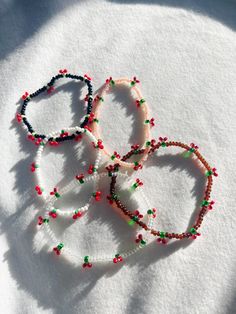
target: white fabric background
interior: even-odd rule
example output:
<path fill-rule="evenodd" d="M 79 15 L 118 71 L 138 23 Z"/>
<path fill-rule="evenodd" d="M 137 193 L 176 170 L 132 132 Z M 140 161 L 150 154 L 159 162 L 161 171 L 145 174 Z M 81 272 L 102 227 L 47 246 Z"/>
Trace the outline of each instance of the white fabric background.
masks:
<path fill-rule="evenodd" d="M 235 177 L 236 111 L 235 107 L 236 91 L 236 2 L 219 0 L 181 1 L 172 0 L 142 1 L 30 1 L 2 0 L 0 4 L 0 58 L 1 80 L 0 90 L 1 108 L 1 135 L 0 218 L 1 222 L 0 247 L 0 313 L 6 313 L 106 314 L 141 313 L 186 313 L 229 314 L 236 313 L 236 249 L 234 236 L 236 223 L 235 206 Z M 37 252 L 34 245 L 36 212 L 32 209 L 39 206 L 33 192 L 33 181 L 28 169 L 35 153 L 35 147 L 25 140 L 25 135 L 14 121 L 17 103 L 24 90 L 34 91 L 48 81 L 61 68 L 68 68 L 71 73 L 89 73 L 93 78 L 94 89 L 99 88 L 106 78 L 111 75 L 115 78 L 136 75 L 141 81 L 141 89 L 157 122 L 153 137 L 164 136 L 189 143 L 195 141 L 211 165 L 217 167 L 219 174 L 213 188 L 213 197 L 217 202 L 214 211 L 207 216 L 202 229 L 202 236 L 193 243 L 175 243 L 163 248 L 154 244 L 130 259 L 122 267 L 94 268 L 87 272 L 72 268 L 62 260 L 57 261 L 43 250 Z M 162 226 L 182 230 L 188 225 L 191 214 L 201 199 L 201 184 L 198 174 L 188 162 L 182 163 L 176 157 L 156 158 L 156 167 L 145 167 L 143 178 L 152 182 L 143 188 L 158 209 Z M 100 250 L 108 251 L 120 246 L 129 232 L 127 227 L 109 207 L 100 205 L 87 227 L 75 228 L 68 234 L 72 241 L 76 239 L 93 254 L 99 254 Z M 68 84 L 59 94 L 32 105 L 28 112 L 35 125 L 47 131 L 78 123 L 81 112 L 76 113 L 77 97 L 81 96 L 76 86 Z M 124 152 L 138 139 L 138 123 L 134 122 L 135 115 L 122 104 L 118 105 L 122 97 L 109 102 L 107 109 L 103 113 L 107 144 L 112 139 L 112 147 Z M 48 154 L 47 183 L 53 182 L 72 172 L 69 164 L 76 166 L 70 145 L 64 145 L 58 155 Z"/>

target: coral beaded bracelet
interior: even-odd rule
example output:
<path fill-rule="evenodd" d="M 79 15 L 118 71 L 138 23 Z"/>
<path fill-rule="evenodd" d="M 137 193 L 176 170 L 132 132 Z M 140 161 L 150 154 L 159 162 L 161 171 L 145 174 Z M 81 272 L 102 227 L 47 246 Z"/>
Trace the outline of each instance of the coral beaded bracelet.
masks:
<path fill-rule="evenodd" d="M 45 193 L 44 186 L 45 186 L 43 178 L 41 174 L 41 164 L 42 154 L 47 143 L 51 146 L 55 146 L 54 141 L 48 139 L 54 139 L 61 133 L 61 129 L 60 131 L 53 132 L 48 135 L 43 139 L 38 148 L 35 160 L 31 165 L 31 171 L 35 173 L 37 185 L 35 186 L 35 190 L 37 194 L 46 200 L 48 196 L 48 193 Z M 93 150 L 97 151 L 96 152 L 96 158 L 94 164 L 89 166 L 91 167 L 88 170 L 88 174 L 92 174 L 97 171 L 100 163 L 101 157 L 101 151 L 99 147 L 97 147 L 98 140 L 95 137 L 89 130 L 83 128 L 77 127 L 73 127 L 71 128 L 65 128 L 62 132 L 69 133 L 80 133 L 80 140 L 84 135 L 88 137 L 92 144 Z M 56 187 L 49 193 L 58 199 L 61 195 L 61 192 Z M 85 175 L 84 174 L 76 175 L 76 181 L 83 184 Z"/>
<path fill-rule="evenodd" d="M 204 193 L 204 197 L 200 206 L 200 210 L 197 217 L 195 222 L 189 230 L 185 232 L 179 233 L 174 233 L 165 231 L 161 231 L 150 228 L 138 217 L 133 214 L 122 202 L 117 194 L 116 189 L 116 180 L 117 174 L 116 174 L 119 169 L 120 165 L 116 164 L 114 169 L 112 171 L 110 189 L 110 194 L 112 199 L 117 207 L 127 216 L 137 224 L 150 233 L 155 236 L 158 237 L 157 241 L 164 244 L 167 243 L 167 239 L 180 239 L 189 238 L 196 239 L 200 234 L 198 231 L 202 224 L 205 214 L 209 211 L 213 209 L 214 201 L 210 200 L 211 191 L 213 182 L 213 176 L 218 176 L 215 168 L 211 168 L 207 162 L 202 156 L 198 150 L 198 147 L 194 144 L 187 145 L 180 142 L 168 141 L 167 138 L 161 138 L 161 136 L 156 144 L 153 139 L 149 153 L 152 153 L 157 150 L 161 148 L 169 147 L 173 146 L 182 148 L 184 151 L 183 157 L 187 157 L 194 156 L 200 163 L 205 169 L 205 173 L 207 180 L 206 188 Z M 143 184 L 138 178 L 133 185 L 134 190 Z M 123 160 L 128 159 L 133 153 L 132 151 L 123 158 Z M 142 149 L 138 151 L 138 154 L 143 154 L 144 150 Z"/>
<path fill-rule="evenodd" d="M 52 198 L 49 200 L 47 200 L 45 205 L 46 211 L 44 211 L 44 216 L 38 216 L 38 226 L 45 236 L 47 243 L 57 255 L 63 254 L 68 261 L 74 264 L 82 263 L 83 268 L 91 268 L 94 263 L 107 263 L 112 262 L 116 264 L 122 261 L 139 250 L 145 247 L 149 239 L 147 234 L 140 231 L 135 240 L 135 244 L 128 250 L 121 253 L 117 253 L 106 256 L 95 257 L 86 255 L 85 257 L 78 256 L 72 252 L 64 243 L 59 241 L 55 235 L 51 227 L 52 220 L 58 216 L 56 215 L 63 216 L 68 216 L 67 215 L 67 211 L 56 209 L 55 211 L 55 203 L 57 202 L 57 198 Z M 144 217 L 147 221 L 147 227 L 152 228 L 155 215 L 152 211 L 148 211 Z M 87 181 L 92 180 L 97 180 L 98 178 L 107 177 L 107 172 L 103 172 L 97 175 L 97 173 L 89 177 Z M 71 212 L 68 215 L 75 220 L 83 215 L 83 211 L 76 211 L 72 217 Z M 71 185 L 66 189 L 65 193 L 74 188 L 75 186 Z M 117 175 L 122 177 L 127 178 L 127 174 L 118 173 Z M 140 191 L 142 198 L 146 201 L 143 191 Z"/>
<path fill-rule="evenodd" d="M 144 99 L 140 91 L 137 86 L 138 81 L 135 77 L 132 79 L 123 78 L 114 80 L 110 77 L 106 82 L 103 87 L 100 94 L 95 97 L 94 101 L 94 105 L 92 115 L 93 120 L 92 127 L 94 133 L 97 138 L 101 138 L 99 123 L 100 106 L 102 106 L 105 99 L 105 96 L 109 90 L 113 87 L 117 85 L 123 85 L 127 86 L 131 88 L 131 92 L 133 91 L 137 100 L 133 102 L 135 106 L 136 104 L 137 109 L 142 115 L 144 126 L 144 143 L 141 148 L 145 148 L 144 152 L 138 164 L 142 164 L 145 160 L 147 156 L 148 151 L 148 147 L 146 147 L 146 142 L 148 142 L 150 138 L 150 130 L 153 125 L 154 127 L 154 118 L 149 119 L 148 107 L 147 103 Z M 107 156 L 116 163 L 120 164 L 126 168 L 132 168 L 134 163 L 122 161 L 118 152 L 110 153 L 108 148 L 104 147 L 103 152 Z"/>
<path fill-rule="evenodd" d="M 16 118 L 19 123 L 22 122 L 23 127 L 27 130 L 28 134 L 28 139 L 32 140 L 38 146 L 46 136 L 46 135 L 36 133 L 34 129 L 31 125 L 26 116 L 26 110 L 27 106 L 31 99 L 35 98 L 42 93 L 46 92 L 50 94 L 55 90 L 54 85 L 56 81 L 62 78 L 66 78 L 75 80 L 83 82 L 87 85 L 88 91 L 87 96 L 86 94 L 85 100 L 87 103 L 87 114 L 84 119 L 80 126 L 83 128 L 88 124 L 89 120 L 89 116 L 91 112 L 92 108 L 92 104 L 93 98 L 92 96 L 93 92 L 92 88 L 91 79 L 86 73 L 83 77 L 78 75 L 69 74 L 66 69 L 59 71 L 59 75 L 53 76 L 49 83 L 44 86 L 33 93 L 30 94 L 26 91 L 22 97 L 23 103 L 20 112 L 16 114 Z M 65 132 L 60 134 L 55 138 L 51 137 L 47 139 L 50 142 L 54 142 L 54 144 L 68 140 L 72 140 L 73 139 L 77 140 L 79 137 L 79 132 L 78 131 L 70 134 Z"/>

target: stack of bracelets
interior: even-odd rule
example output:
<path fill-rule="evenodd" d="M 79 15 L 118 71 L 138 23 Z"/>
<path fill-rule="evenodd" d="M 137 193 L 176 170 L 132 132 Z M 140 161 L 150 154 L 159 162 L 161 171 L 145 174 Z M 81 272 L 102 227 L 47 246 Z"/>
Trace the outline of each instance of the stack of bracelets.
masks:
<path fill-rule="evenodd" d="M 160 137 L 156 140 L 151 138 L 151 129 L 154 125 L 154 118 L 150 117 L 147 103 L 138 87 L 139 81 L 135 76 L 131 79 L 124 78 L 118 79 L 108 78 L 98 94 L 94 98 L 91 78 L 86 74 L 82 76 L 70 74 L 67 70 L 63 69 L 41 88 L 32 93 L 25 92 L 22 97 L 23 103 L 20 110 L 16 115 L 16 119 L 27 130 L 27 138 L 38 147 L 35 160 L 31 162 L 30 169 L 36 180 L 34 191 L 43 201 L 41 212 L 37 218 L 37 226 L 43 234 L 49 248 L 58 256 L 63 254 L 68 261 L 74 264 L 78 264 L 87 269 L 98 263 L 120 263 L 125 261 L 128 257 L 144 247 L 155 238 L 158 244 L 166 244 L 171 240 L 195 239 L 200 236 L 199 231 L 206 213 L 213 209 L 214 202 L 211 198 L 211 193 L 214 176 L 218 176 L 216 168 L 212 168 L 200 153 L 197 145 L 193 143 L 189 145 L 176 141 L 171 141 L 166 137 Z M 146 160 L 158 150 L 166 149 L 170 147 L 176 147 L 183 150 L 183 158 L 191 158 L 195 159 L 200 171 L 204 170 L 207 179 L 204 194 L 193 224 L 186 230 L 179 233 L 163 230 L 157 230 L 153 226 L 156 215 L 156 209 L 151 206 L 148 199 L 140 188 L 144 183 L 138 178 L 130 184 L 128 190 L 131 195 L 134 191 L 135 202 L 140 203 L 138 196 L 140 194 L 146 205 L 148 210 L 132 210 L 125 204 L 117 187 L 117 180 L 123 180 L 129 183 L 132 173 L 144 171 L 143 166 Z M 100 181 L 103 177 L 110 180 L 110 187 L 106 198 L 111 207 L 120 213 L 122 218 L 126 220 L 129 225 L 138 227 L 137 234 L 130 248 L 121 252 L 115 252 L 106 256 L 82 256 L 69 249 L 66 244 L 56 236 L 51 226 L 56 221 L 58 216 L 75 222 L 79 218 L 84 216 L 89 209 L 91 204 L 101 200 L 103 196 L 99 188 Z M 84 99 L 86 104 L 86 112 L 80 125 L 75 127 L 67 127 L 63 129 L 46 135 L 37 133 L 26 117 L 26 109 L 31 99 L 45 92 L 49 94 L 53 93 L 57 79 L 67 78 L 85 83 L 88 89 Z M 132 145 L 131 150 L 122 157 L 116 151 L 112 152 L 104 145 L 101 135 L 99 122 L 101 105 L 105 106 L 105 95 L 118 85 L 123 85 L 129 89 L 134 99 L 134 103 L 143 121 L 143 143 L 139 145 Z M 41 159 L 45 147 L 61 145 L 65 141 L 75 141 L 80 143 L 84 137 L 90 142 L 96 156 L 94 162 L 82 173 L 75 173 L 73 180 L 63 187 L 54 187 L 46 191 L 45 184 L 41 171 Z M 88 183 L 91 190 L 87 201 L 76 209 L 64 210 L 55 205 L 59 199 L 68 193 Z M 101 162 L 103 158 L 107 163 Z"/>

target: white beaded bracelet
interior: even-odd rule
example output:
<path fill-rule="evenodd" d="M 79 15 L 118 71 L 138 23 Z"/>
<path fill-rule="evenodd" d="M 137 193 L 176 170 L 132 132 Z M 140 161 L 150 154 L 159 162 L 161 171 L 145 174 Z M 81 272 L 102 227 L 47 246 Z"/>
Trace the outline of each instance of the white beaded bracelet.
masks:
<path fill-rule="evenodd" d="M 39 196 L 40 195 L 45 201 L 48 197 L 47 193 L 44 192 L 44 182 L 43 178 L 41 174 L 40 167 L 41 163 L 42 155 L 44 148 L 48 142 L 48 139 L 58 137 L 58 134 L 65 134 L 66 136 L 71 133 L 84 134 L 89 137 L 89 138 L 93 144 L 94 148 L 96 148 L 97 152 L 97 155 L 95 161 L 93 165 L 90 165 L 89 173 L 91 174 L 97 171 L 98 168 L 100 163 L 101 157 L 101 151 L 99 147 L 98 148 L 98 143 L 100 143 L 92 133 L 88 130 L 84 128 L 82 128 L 75 126 L 77 127 L 66 128 L 62 130 L 64 131 L 56 131 L 49 134 L 45 137 L 40 144 L 37 152 L 35 161 L 31 165 L 31 171 L 35 173 L 36 177 L 36 183 L 35 190 Z M 61 193 L 60 195 L 56 188 L 54 188 L 54 189 L 50 194 L 55 196 L 56 198 L 60 197 Z M 76 177 L 78 181 L 78 182 L 83 183 L 84 179 L 84 175 L 81 175 Z M 58 142 L 51 141 L 48 143 L 52 146 L 58 145 Z"/>
<path fill-rule="evenodd" d="M 75 254 L 69 249 L 66 246 L 65 248 L 63 243 L 58 240 L 50 226 L 51 220 L 51 212 L 57 199 L 56 198 L 52 198 L 46 201 L 46 207 L 44 210 L 45 214 L 44 218 L 40 216 L 41 217 L 39 222 L 40 228 L 44 233 L 47 243 L 51 247 L 53 244 L 53 251 L 57 254 L 55 255 L 60 255 L 63 247 L 63 256 L 71 263 L 76 265 L 79 263 L 83 263 L 83 267 L 92 267 L 92 263 L 117 263 L 123 261 L 123 259 L 133 254 L 144 247 L 148 240 L 149 235 L 147 232 L 145 235 L 146 239 L 142 230 L 137 237 L 136 244 L 132 248 L 121 253 L 114 254 L 109 256 L 96 257 L 88 256 L 82 257 Z M 155 215 L 153 213 L 145 215 L 144 219 L 147 219 L 147 224 L 150 228 L 153 224 L 153 222 Z M 102 178 L 107 176 L 107 172 L 103 172 L 99 174 L 95 173 L 89 180 L 94 180 Z M 65 188 L 67 192 L 74 188 L 74 185 L 70 184 Z M 119 171 L 118 176 L 128 177 L 128 175 L 120 172 Z M 147 199 L 144 194 L 142 190 L 140 190 L 143 199 L 147 202 Z M 64 211 L 61 209 L 60 213 Z"/>

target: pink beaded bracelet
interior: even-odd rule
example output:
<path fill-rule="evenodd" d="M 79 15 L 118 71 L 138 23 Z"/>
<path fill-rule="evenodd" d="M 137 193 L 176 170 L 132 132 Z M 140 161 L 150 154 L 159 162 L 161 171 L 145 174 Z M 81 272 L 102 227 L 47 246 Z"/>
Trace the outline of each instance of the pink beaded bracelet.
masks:
<path fill-rule="evenodd" d="M 144 129 L 144 143 L 140 146 L 145 150 L 139 161 L 140 166 L 144 162 L 147 156 L 149 149 L 146 143 L 150 142 L 150 130 L 153 125 L 154 127 L 154 118 L 149 118 L 148 106 L 140 91 L 136 85 L 140 82 L 134 77 L 133 79 L 123 78 L 118 79 L 114 80 L 110 77 L 106 82 L 102 88 L 101 93 L 94 98 L 94 107 L 91 115 L 92 129 L 94 134 L 97 138 L 101 138 L 99 123 L 100 106 L 102 106 L 104 101 L 104 97 L 111 88 L 116 85 L 122 85 L 129 86 L 134 92 L 136 96 L 136 100 L 134 104 L 141 113 L 143 117 Z M 111 153 L 107 147 L 104 147 L 103 151 L 106 156 L 110 159 L 114 161 L 114 163 L 118 163 L 122 166 L 126 168 L 134 168 L 134 163 L 130 162 L 121 161 L 120 156 L 117 152 Z"/>

